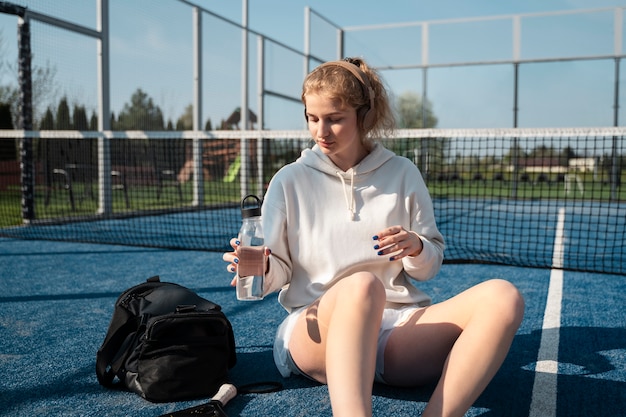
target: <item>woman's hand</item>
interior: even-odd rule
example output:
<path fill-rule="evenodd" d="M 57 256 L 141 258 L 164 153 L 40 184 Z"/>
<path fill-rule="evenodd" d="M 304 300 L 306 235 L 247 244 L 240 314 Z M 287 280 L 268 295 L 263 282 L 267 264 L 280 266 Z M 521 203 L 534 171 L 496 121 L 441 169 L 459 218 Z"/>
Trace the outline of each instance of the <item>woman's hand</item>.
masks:
<path fill-rule="evenodd" d="M 414 257 L 419 255 L 423 249 L 423 242 L 417 233 L 406 231 L 402 226 L 396 225 L 383 230 L 372 238 L 376 243 L 374 247 L 379 256 L 383 256 L 390 255 L 390 261 L 398 260 L 408 256 Z"/>
<path fill-rule="evenodd" d="M 241 257 L 240 243 L 237 238 L 230 239 L 230 244 L 233 248 L 233 252 L 227 252 L 223 254 L 223 261 L 228 262 L 227 269 L 230 272 L 237 272 L 239 264 L 251 266 L 247 264 L 258 265 L 259 260 L 255 258 L 254 253 L 251 252 L 251 259 Z M 268 258 L 271 253 L 271 251 L 268 247 L 263 248 L 264 262 L 263 266 L 266 272 L 267 272 L 269 264 Z M 231 282 L 231 286 L 236 286 L 236 275 Z"/>
<path fill-rule="evenodd" d="M 236 255 L 236 250 L 239 246 L 239 242 L 237 238 L 233 238 L 230 240 L 230 244 L 233 249 L 233 252 L 227 252 L 223 254 L 223 260 L 228 263 L 227 270 L 233 273 L 237 271 L 237 264 L 239 261 Z M 232 280 L 230 285 L 235 287 L 236 283 L 236 275 Z"/>

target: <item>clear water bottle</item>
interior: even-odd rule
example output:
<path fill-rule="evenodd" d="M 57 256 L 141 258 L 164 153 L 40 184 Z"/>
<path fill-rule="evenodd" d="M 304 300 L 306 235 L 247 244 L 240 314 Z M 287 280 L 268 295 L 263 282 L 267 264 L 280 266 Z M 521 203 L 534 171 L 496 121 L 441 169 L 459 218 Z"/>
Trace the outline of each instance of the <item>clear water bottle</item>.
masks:
<path fill-rule="evenodd" d="M 261 300 L 263 297 L 263 285 L 265 273 L 265 264 L 264 241 L 261 219 L 261 201 L 256 195 L 248 195 L 242 200 L 241 205 L 242 225 L 238 237 L 240 244 L 237 253 L 239 260 L 237 267 L 237 274 L 236 291 L 238 300 Z M 245 203 L 249 200 L 254 200 L 254 205 L 250 206 Z"/>

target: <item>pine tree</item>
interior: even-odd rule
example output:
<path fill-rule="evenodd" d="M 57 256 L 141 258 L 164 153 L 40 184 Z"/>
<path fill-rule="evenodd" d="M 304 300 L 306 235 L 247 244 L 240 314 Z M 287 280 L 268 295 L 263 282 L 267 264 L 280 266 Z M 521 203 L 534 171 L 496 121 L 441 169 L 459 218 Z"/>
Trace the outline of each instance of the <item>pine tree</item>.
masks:
<path fill-rule="evenodd" d="M 73 111 L 73 128 L 76 130 L 84 131 L 88 130 L 88 124 L 86 110 L 84 106 L 75 105 Z"/>
<path fill-rule="evenodd" d="M 39 126 L 39 130 L 53 130 L 54 128 L 54 117 L 51 109 L 48 107 L 43 117 L 40 122 Z"/>
<path fill-rule="evenodd" d="M 165 123 L 161 109 L 155 105 L 152 99 L 144 92 L 139 88 L 131 97 L 131 102 L 125 104 L 119 115 L 116 130 L 154 130 L 152 131 L 164 130 Z"/>
<path fill-rule="evenodd" d="M 69 106 L 66 97 L 63 97 L 59 103 L 57 110 L 56 119 L 56 130 L 71 130 L 72 126 Z"/>
<path fill-rule="evenodd" d="M 89 130 L 93 131 L 97 131 L 98 129 L 98 118 L 95 112 L 92 112 L 92 114 L 89 123 Z"/>

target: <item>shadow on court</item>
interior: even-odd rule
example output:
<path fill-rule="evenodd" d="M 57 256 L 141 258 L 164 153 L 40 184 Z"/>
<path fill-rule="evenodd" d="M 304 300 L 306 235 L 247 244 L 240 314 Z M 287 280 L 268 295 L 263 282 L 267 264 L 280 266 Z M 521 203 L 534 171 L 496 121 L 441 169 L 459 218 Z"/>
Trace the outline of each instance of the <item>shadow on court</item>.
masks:
<path fill-rule="evenodd" d="M 272 347 L 275 330 L 286 314 L 273 294 L 260 302 L 237 302 L 219 252 L 171 251 L 69 243 L 0 239 L 0 375 L 0 416 L 156 416 L 200 404 L 203 400 L 161 404 L 150 403 L 131 393 L 105 389 L 98 384 L 95 374 L 95 353 L 102 342 L 112 314 L 114 302 L 123 290 L 158 273 L 164 280 L 176 282 L 196 290 L 201 295 L 221 305 L 235 328 L 238 361 L 230 376 L 237 385 L 267 381 L 280 381 L 285 389 L 276 393 L 239 395 L 225 408 L 229 416 L 332 416 L 327 387 L 302 377 L 282 378 L 273 364 Z M 566 273 L 560 335 L 556 416 L 622 416 L 626 406 L 626 329 L 623 310 L 624 279 L 613 275 Z M 529 417 L 550 271 L 542 269 L 460 264 L 444 266 L 438 277 L 420 285 L 437 303 L 489 277 L 504 277 L 516 284 L 526 299 L 526 315 L 503 366 L 466 416 Z M 433 387 L 402 389 L 375 384 L 373 401 L 374 415 L 416 416 L 424 409 Z"/>

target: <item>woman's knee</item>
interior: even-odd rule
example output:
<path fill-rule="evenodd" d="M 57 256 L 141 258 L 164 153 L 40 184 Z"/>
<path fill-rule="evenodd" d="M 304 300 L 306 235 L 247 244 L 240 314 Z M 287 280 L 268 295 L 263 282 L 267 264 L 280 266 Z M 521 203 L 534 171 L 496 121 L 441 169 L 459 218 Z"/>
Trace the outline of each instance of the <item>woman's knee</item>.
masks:
<path fill-rule="evenodd" d="M 341 298 L 351 300 L 355 303 L 363 302 L 370 303 L 376 302 L 382 306 L 385 304 L 386 294 L 383 283 L 373 274 L 369 272 L 359 272 L 344 278 L 336 284 L 337 290 Z"/>
<path fill-rule="evenodd" d="M 523 318 L 525 306 L 525 302 L 523 297 L 519 290 L 511 282 L 501 279 L 492 279 L 484 283 L 486 294 L 489 300 L 485 305 L 491 306 L 495 311 L 492 313 L 498 314 L 501 319 L 509 322 L 516 327 L 519 326 Z"/>

